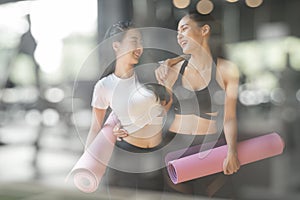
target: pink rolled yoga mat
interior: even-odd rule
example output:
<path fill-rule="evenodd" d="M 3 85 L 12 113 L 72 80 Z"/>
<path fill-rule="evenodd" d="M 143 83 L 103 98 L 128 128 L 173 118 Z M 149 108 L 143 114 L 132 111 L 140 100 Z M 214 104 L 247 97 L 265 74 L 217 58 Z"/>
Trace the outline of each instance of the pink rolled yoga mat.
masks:
<path fill-rule="evenodd" d="M 212 149 L 214 147 L 218 147 L 222 145 L 226 144 L 226 142 L 224 138 L 222 138 L 219 140 L 214 142 L 210 142 L 193 146 L 186 148 L 170 152 L 165 157 L 165 163 L 167 167 L 168 165 L 168 163 L 173 160 L 179 159 L 179 158 L 187 156 L 198 153 L 201 151 L 204 151 Z"/>
<path fill-rule="evenodd" d="M 224 146 L 217 147 L 210 150 L 203 151 L 192 155 L 170 161 L 168 163 L 168 167 L 167 167 L 169 175 L 173 183 L 175 184 L 205 176 L 223 171 L 223 162 L 226 157 L 227 153 L 227 145 L 222 145 Z M 277 155 L 282 154 L 284 147 L 284 142 L 280 136 L 276 133 L 271 133 L 266 135 L 257 137 L 243 141 L 238 143 L 238 157 L 241 165 L 243 165 L 260 160 Z"/>
<path fill-rule="evenodd" d="M 119 121 L 113 113 L 108 118 L 101 131 L 83 154 L 75 165 L 71 171 L 70 175 L 74 175 L 74 183 L 77 188 L 82 191 L 88 193 L 94 192 L 98 187 L 100 181 L 105 172 L 108 163 L 111 157 L 115 144 L 117 138 L 112 134 L 113 129 L 117 123 Z"/>

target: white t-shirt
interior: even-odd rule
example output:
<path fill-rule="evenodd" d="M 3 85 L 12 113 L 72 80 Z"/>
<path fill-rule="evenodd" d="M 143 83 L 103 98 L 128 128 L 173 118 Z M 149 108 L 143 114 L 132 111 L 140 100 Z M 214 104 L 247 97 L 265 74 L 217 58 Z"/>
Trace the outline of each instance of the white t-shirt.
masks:
<path fill-rule="evenodd" d="M 159 102 L 156 98 L 155 94 L 151 91 L 145 88 L 137 79 L 135 74 L 129 78 L 125 79 L 122 79 L 118 77 L 113 73 L 97 82 L 94 88 L 93 96 L 91 104 L 94 107 L 101 109 L 106 109 L 110 106 L 115 114 L 117 115 L 123 128 L 127 130 L 129 134 L 134 132 L 142 128 L 148 124 L 162 124 L 162 117 L 158 117 L 163 113 L 163 108 Z"/>

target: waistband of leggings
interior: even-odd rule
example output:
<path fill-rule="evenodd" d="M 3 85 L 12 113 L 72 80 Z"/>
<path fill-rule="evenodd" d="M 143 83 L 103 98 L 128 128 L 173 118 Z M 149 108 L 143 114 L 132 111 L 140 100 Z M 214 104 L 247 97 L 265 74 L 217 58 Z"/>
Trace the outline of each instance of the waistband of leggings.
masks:
<path fill-rule="evenodd" d="M 139 153 L 140 152 L 148 152 L 155 151 L 161 148 L 161 144 L 157 145 L 159 146 L 148 148 L 144 148 L 133 145 L 124 140 L 120 141 L 117 141 L 116 144 L 118 147 L 122 149 L 127 151 Z"/>

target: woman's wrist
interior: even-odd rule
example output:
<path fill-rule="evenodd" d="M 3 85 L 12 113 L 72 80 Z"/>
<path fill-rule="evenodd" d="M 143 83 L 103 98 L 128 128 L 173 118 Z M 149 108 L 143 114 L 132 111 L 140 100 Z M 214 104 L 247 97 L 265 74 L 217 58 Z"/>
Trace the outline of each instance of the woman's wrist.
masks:
<path fill-rule="evenodd" d="M 237 148 L 235 147 L 229 147 L 228 150 L 228 154 L 237 156 L 238 152 L 237 153 Z"/>

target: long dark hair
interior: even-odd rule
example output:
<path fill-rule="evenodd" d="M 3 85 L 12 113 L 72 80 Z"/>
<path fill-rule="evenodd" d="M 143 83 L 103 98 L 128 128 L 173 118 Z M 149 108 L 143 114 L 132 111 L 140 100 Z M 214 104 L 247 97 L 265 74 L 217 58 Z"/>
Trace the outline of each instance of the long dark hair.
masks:
<path fill-rule="evenodd" d="M 157 102 L 158 101 L 160 101 L 161 104 L 164 100 L 166 104 L 170 101 L 171 97 L 169 93 L 167 91 L 166 87 L 157 83 L 147 83 L 145 84 L 144 85 L 144 86 L 155 94 Z"/>
<path fill-rule="evenodd" d="M 204 15 L 197 12 L 192 12 L 186 15 L 187 16 L 192 20 L 197 23 L 198 26 L 201 27 L 207 24 L 208 25 L 210 26 L 210 35 L 208 43 L 213 57 L 215 58 L 219 57 L 223 58 L 227 57 L 225 55 L 223 37 L 223 28 L 221 23 L 215 19 L 212 15 L 208 14 Z"/>
<path fill-rule="evenodd" d="M 134 25 L 132 22 L 132 21 L 119 21 L 111 26 L 106 32 L 104 39 L 105 40 L 109 41 L 108 42 L 107 48 L 104 50 L 106 51 L 105 54 L 114 54 L 114 52 L 112 48 L 112 43 L 116 41 L 122 41 L 127 31 L 136 27 Z M 115 69 L 115 58 L 112 62 L 108 63 L 108 66 L 104 71 L 101 77 L 102 78 L 108 76 L 108 75 L 113 73 Z"/>
<path fill-rule="evenodd" d="M 122 41 L 127 31 L 131 29 L 136 28 L 132 22 L 133 21 L 121 21 L 112 25 L 107 31 L 105 35 L 105 39 L 109 39 L 113 38 L 109 43 L 110 45 L 111 50 L 112 48 L 112 43 L 116 41 Z M 154 93 L 158 101 L 162 102 L 163 101 L 169 102 L 171 98 L 165 87 L 159 84 L 155 83 L 147 83 L 143 85 L 148 89 Z M 101 77 L 102 78 L 108 76 L 108 75 L 113 73 L 115 69 L 115 59 L 113 62 L 108 65 Z"/>

